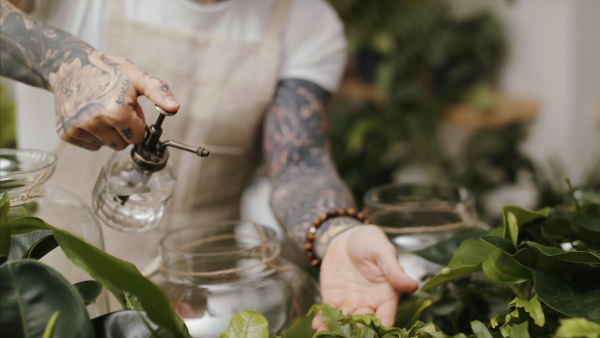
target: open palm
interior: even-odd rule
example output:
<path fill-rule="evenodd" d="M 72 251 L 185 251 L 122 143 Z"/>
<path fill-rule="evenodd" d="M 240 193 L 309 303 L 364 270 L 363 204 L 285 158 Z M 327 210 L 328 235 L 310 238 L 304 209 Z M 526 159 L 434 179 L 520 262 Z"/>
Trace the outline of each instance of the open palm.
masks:
<path fill-rule="evenodd" d="M 398 262 L 396 250 L 381 229 L 376 226 L 361 226 L 352 229 L 338 236 L 330 243 L 322 262 L 320 277 L 321 291 L 323 302 L 341 309 L 344 314 L 360 314 L 373 313 L 382 320 L 384 326 L 389 327 L 393 325 L 397 309 L 400 292 L 414 292 L 418 287 L 418 283 L 407 275 Z M 318 331 L 327 329 L 318 315 L 313 322 L 313 329 Z"/>

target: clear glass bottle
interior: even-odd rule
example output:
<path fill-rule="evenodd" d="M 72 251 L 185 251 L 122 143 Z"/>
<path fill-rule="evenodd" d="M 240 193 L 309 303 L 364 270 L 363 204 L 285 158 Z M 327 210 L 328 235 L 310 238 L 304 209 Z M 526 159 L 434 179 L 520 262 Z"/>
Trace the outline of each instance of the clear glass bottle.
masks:
<path fill-rule="evenodd" d="M 320 302 L 319 289 L 317 281 L 299 268 L 279 257 L 280 241 L 274 229 L 251 222 L 223 221 L 183 228 L 167 234 L 161 242 L 161 274 L 154 278 L 170 299 L 175 310 L 184 319 L 192 338 L 216 337 L 227 329 L 231 319 L 236 313 L 246 309 L 258 310 L 268 319 L 270 332 L 273 334 L 285 327 L 294 319 L 305 315 L 313 304 Z"/>
<path fill-rule="evenodd" d="M 52 176 L 56 166 L 57 156 L 49 152 L 39 150 L 17 149 L 4 149 L 0 150 L 0 194 L 7 192 L 11 202 L 7 220 L 28 216 L 37 217 L 54 226 L 68 231 L 104 251 L 104 245 L 101 227 L 95 215 L 89 206 L 81 199 L 68 191 L 46 184 L 47 180 Z M 58 247 L 39 261 L 54 268 L 72 283 L 93 279 L 70 261 Z M 106 296 L 102 295 L 97 301 L 95 306 L 88 308 L 90 315 L 98 315 L 108 312 L 108 302 Z M 14 238 L 15 245 L 18 245 L 19 235 Z M 41 234 L 40 238 L 48 234 Z"/>
<path fill-rule="evenodd" d="M 144 171 L 133 162 L 131 154 L 133 145 L 125 150 L 113 153 L 101 170 L 92 194 L 93 198 L 92 205 L 100 219 L 108 226 L 124 232 L 144 232 L 152 230 L 159 224 L 174 190 L 176 181 L 172 164 L 167 161 L 164 168 L 155 172 Z"/>

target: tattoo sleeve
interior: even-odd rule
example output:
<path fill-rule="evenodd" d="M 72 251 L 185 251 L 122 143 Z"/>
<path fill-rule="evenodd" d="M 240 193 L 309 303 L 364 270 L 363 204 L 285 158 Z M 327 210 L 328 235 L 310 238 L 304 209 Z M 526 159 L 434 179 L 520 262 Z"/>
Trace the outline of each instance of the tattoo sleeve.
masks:
<path fill-rule="evenodd" d="M 51 89 L 49 78 L 50 74 L 58 70 L 61 64 L 69 64 L 78 58 L 83 65 L 89 63 L 87 56 L 94 49 L 77 38 L 63 31 L 38 22 L 22 12 L 6 0 L 0 0 L 0 75 L 5 76 L 30 85 L 47 89 Z"/>
<path fill-rule="evenodd" d="M 285 227 L 288 234 L 301 249 L 304 244 L 307 230 L 314 219 L 324 212 L 338 208 L 356 207 L 352 195 L 338 175 L 330 155 L 324 106 L 326 101 L 330 98 L 331 94 L 314 83 L 304 80 L 291 79 L 280 82 L 272 105 L 268 111 L 265 126 L 264 147 L 268 173 L 271 178 L 273 188 L 271 203 L 276 218 Z M 328 242 L 337 234 L 351 226 L 358 224 L 354 218 L 341 217 L 329 220 L 320 228 L 317 234 L 315 253 L 321 257 Z"/>

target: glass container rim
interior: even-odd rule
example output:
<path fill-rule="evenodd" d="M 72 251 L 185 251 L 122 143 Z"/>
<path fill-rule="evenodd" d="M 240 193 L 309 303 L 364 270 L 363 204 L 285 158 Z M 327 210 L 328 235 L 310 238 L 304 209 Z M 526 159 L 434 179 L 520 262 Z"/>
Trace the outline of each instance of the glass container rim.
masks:
<path fill-rule="evenodd" d="M 207 258 L 222 255 L 227 255 L 250 251 L 251 251 L 273 241 L 279 241 L 275 230 L 268 226 L 257 222 L 238 220 L 221 220 L 217 221 L 207 221 L 194 225 L 182 227 L 170 232 L 160 240 L 161 259 L 164 259 L 165 253 L 180 254 L 190 258 Z M 214 228 L 220 225 L 232 225 L 236 226 L 243 225 L 252 225 L 256 227 L 264 237 L 264 242 L 245 248 L 239 248 L 238 250 L 201 253 L 185 252 L 167 245 L 166 242 L 176 236 L 187 231 L 194 230 L 200 231 L 208 229 L 209 225 Z"/>
<path fill-rule="evenodd" d="M 7 155 L 25 155 L 38 154 L 49 159 L 46 164 L 29 170 L 24 170 L 11 172 L 7 174 L 0 174 L 0 177 L 7 178 L 15 178 L 32 175 L 37 172 L 41 172 L 48 169 L 53 167 L 56 163 L 58 158 L 54 153 L 48 151 L 36 149 L 7 148 L 0 148 L 0 157 Z M 3 172 L 1 167 L 0 172 Z"/>
<path fill-rule="evenodd" d="M 365 192 L 363 199 L 365 206 L 380 208 L 386 208 L 394 210 L 403 210 L 414 209 L 414 207 L 410 206 L 395 205 L 393 206 L 370 199 L 370 197 L 377 193 L 387 189 L 408 186 L 432 188 L 436 187 L 439 188 L 453 189 L 459 192 L 465 192 L 467 196 L 463 198 L 460 194 L 461 198 L 456 202 L 468 202 L 474 198 L 473 192 L 462 185 L 450 182 L 394 182 L 377 186 L 370 189 Z"/>

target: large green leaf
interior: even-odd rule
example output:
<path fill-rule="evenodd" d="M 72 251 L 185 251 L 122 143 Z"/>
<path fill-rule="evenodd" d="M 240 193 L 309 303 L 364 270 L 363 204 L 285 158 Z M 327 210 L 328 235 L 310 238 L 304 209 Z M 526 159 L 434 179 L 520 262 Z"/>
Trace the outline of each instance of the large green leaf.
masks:
<path fill-rule="evenodd" d="M 533 257 L 537 259 L 544 259 L 541 257 L 551 258 L 553 262 L 559 261 L 573 263 L 578 263 L 594 265 L 600 265 L 600 254 L 592 251 L 566 251 L 560 248 L 541 245 L 534 242 L 524 242 L 529 246 L 518 251 L 518 252 L 515 256 L 520 261 L 525 261 L 529 260 Z"/>
<path fill-rule="evenodd" d="M 8 261 L 0 267 L 0 314 L 0 332 L 7 337 L 41 337 L 44 333 L 53 314 L 60 313 L 52 329 L 56 337 L 94 337 L 93 330 L 84 305 L 77 292 L 68 281 L 52 268 L 33 260 Z"/>
<path fill-rule="evenodd" d="M 576 272 L 569 281 L 559 273 L 551 272 L 541 272 L 535 273 L 535 291 L 538 297 L 547 305 L 557 311 L 572 317 L 582 317 L 594 322 L 600 323 L 600 285 L 600 268 L 587 268 Z"/>
<path fill-rule="evenodd" d="M 516 217 L 513 213 L 509 211 L 504 214 L 504 225 L 503 238 L 509 239 L 516 248 L 518 241 L 518 237 L 520 228 Z"/>
<path fill-rule="evenodd" d="M 447 282 L 468 274 L 472 273 L 481 269 L 481 265 L 479 263 L 478 265 L 459 268 L 452 269 L 446 268 L 442 269 L 440 273 L 432 278 L 422 285 L 419 291 L 427 291 L 439 285 L 445 284 Z"/>
<path fill-rule="evenodd" d="M 153 324 L 149 322 L 147 316 L 142 312 L 131 310 L 124 310 L 103 315 L 92 320 L 94 330 L 96 334 L 96 338 L 167 338 L 171 336 Z"/>
<path fill-rule="evenodd" d="M 15 219 L 2 225 L 8 227 L 12 234 L 17 233 L 21 234 L 37 230 L 50 230 L 53 234 L 67 257 L 78 266 L 87 272 L 91 277 L 99 282 L 119 299 L 122 290 L 134 305 L 140 304 L 135 309 L 145 311 L 151 320 L 173 336 L 178 337 L 190 337 L 182 320 L 170 307 L 168 300 L 160 288 L 144 277 L 134 265 L 110 255 L 96 247 L 89 244 L 68 232 L 54 227 L 35 217 L 25 217 Z"/>
<path fill-rule="evenodd" d="M 473 231 L 462 233 L 440 242 L 423 249 L 409 252 L 437 264 L 445 266 L 448 265 L 453 255 L 462 242 L 468 239 L 476 239 L 481 237 L 488 233 L 488 231 L 482 230 L 476 230 L 478 231 Z"/>
<path fill-rule="evenodd" d="M 571 231 L 572 231 L 578 239 L 595 246 L 596 247 L 600 247 L 600 218 L 587 214 L 579 212 L 573 212 L 561 210 L 553 210 L 549 218 L 551 220 L 555 220 L 569 222 Z"/>
<path fill-rule="evenodd" d="M 497 249 L 487 257 L 482 264 L 482 268 L 486 276 L 492 281 L 500 283 L 513 284 L 520 283 L 529 280 L 532 276 L 531 270 L 530 270 L 519 263 L 509 255 L 499 249 Z"/>
<path fill-rule="evenodd" d="M 234 315 L 227 330 L 220 335 L 220 338 L 269 338 L 268 323 L 265 317 L 260 313 L 253 310 L 245 310 Z"/>
<path fill-rule="evenodd" d="M 0 264 L 4 263 L 8 259 L 11 245 L 10 232 L 7 228 L 0 226 Z M 5 192 L 0 199 L 0 224 L 4 224 L 6 221 L 10 206 L 8 200 L 8 194 Z"/>

